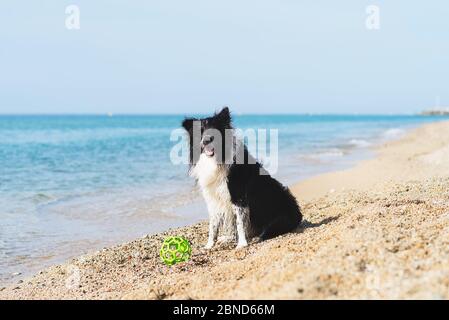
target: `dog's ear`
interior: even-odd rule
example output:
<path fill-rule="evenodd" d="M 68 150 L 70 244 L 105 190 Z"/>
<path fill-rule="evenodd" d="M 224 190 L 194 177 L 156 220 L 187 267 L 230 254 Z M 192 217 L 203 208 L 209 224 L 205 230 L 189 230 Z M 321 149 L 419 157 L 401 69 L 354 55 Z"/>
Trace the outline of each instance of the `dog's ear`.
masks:
<path fill-rule="evenodd" d="M 185 118 L 182 123 L 182 127 L 188 132 L 190 132 L 192 130 L 193 126 L 193 122 L 197 120 L 198 119 L 192 118 Z"/>
<path fill-rule="evenodd" d="M 230 126 L 231 124 L 231 117 L 230 112 L 228 107 L 224 107 L 216 116 L 218 120 L 219 118 L 220 123 L 224 124 L 226 126 Z"/>

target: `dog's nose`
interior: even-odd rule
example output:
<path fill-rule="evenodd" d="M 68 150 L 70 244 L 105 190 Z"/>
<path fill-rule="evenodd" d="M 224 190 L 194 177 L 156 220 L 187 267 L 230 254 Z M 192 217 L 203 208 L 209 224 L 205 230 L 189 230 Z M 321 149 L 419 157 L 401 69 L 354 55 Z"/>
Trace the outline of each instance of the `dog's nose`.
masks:
<path fill-rule="evenodd" d="M 202 141 L 203 145 L 206 145 L 210 143 L 214 140 L 214 137 L 210 135 L 204 135 Z"/>

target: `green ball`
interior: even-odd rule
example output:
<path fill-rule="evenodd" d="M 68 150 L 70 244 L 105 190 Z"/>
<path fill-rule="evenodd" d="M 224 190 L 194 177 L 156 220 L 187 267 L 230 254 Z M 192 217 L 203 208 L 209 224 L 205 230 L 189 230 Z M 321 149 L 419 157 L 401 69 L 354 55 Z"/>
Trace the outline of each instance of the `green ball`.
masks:
<path fill-rule="evenodd" d="M 190 244 L 186 238 L 180 237 L 167 237 L 164 241 L 160 250 L 160 256 L 162 260 L 166 265 L 170 266 L 180 262 L 185 262 L 189 260 L 191 255 L 191 248 Z"/>

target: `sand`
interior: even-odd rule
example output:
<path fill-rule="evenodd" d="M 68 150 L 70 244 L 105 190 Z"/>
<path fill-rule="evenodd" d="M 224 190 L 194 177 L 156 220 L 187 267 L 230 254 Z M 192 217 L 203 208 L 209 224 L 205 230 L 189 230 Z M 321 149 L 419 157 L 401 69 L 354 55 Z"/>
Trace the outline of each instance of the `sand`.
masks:
<path fill-rule="evenodd" d="M 235 250 L 233 245 L 222 244 L 210 251 L 201 250 L 207 239 L 207 222 L 141 238 L 129 243 L 105 249 L 47 269 L 29 279 L 6 288 L 0 288 L 0 299 L 256 299 L 449 299 L 449 121 L 426 125 L 414 130 L 401 139 L 378 147 L 375 159 L 364 161 L 350 169 L 318 176 L 295 185 L 291 188 L 301 205 L 305 220 L 301 228 L 292 233 L 261 243 L 254 243 L 242 250 Z M 163 238 L 168 235 L 183 235 L 192 241 L 193 255 L 189 262 L 169 267 L 160 262 L 158 251 Z"/>

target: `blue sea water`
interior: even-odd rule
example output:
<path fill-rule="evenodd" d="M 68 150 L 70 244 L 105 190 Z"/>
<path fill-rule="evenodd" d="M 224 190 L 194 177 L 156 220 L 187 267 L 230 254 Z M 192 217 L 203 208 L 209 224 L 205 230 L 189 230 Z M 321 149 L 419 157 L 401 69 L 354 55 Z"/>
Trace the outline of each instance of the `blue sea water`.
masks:
<path fill-rule="evenodd" d="M 28 273 L 75 255 L 171 227 L 187 224 L 207 216 L 203 209 L 194 212 L 180 209 L 199 198 L 193 182 L 187 175 L 187 165 L 172 165 L 169 154 L 175 142 L 169 140 L 171 132 L 179 126 L 183 116 L 178 115 L 122 116 L 0 116 L 0 282 L 9 280 L 14 272 Z M 370 145 L 399 137 L 406 130 L 426 122 L 436 121 L 441 118 L 413 116 L 304 115 L 236 115 L 234 119 L 236 128 L 277 129 L 279 136 L 279 170 L 275 175 L 285 183 L 291 183 L 315 174 L 347 167 L 359 159 L 370 156 Z"/>

